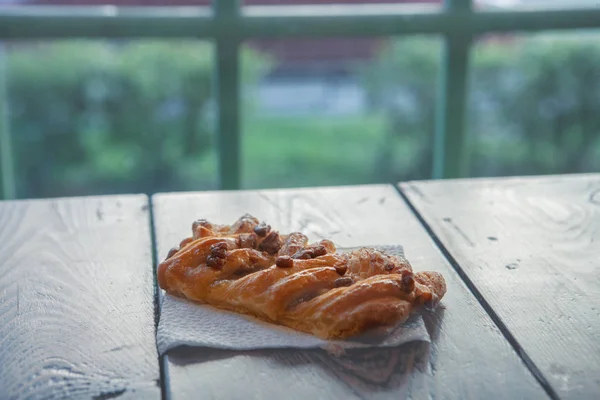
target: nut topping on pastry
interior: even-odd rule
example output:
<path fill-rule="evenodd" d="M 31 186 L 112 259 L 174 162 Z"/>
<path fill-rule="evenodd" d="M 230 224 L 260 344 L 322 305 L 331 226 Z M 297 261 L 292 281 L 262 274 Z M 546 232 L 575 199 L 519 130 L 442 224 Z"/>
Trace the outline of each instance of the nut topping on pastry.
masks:
<path fill-rule="evenodd" d="M 261 237 L 265 237 L 270 231 L 271 229 L 270 225 L 268 225 L 264 222 L 262 222 L 253 228 L 255 234 Z"/>
<path fill-rule="evenodd" d="M 298 232 L 282 235 L 247 213 L 230 226 L 213 224 L 203 219 L 195 221 L 192 226 L 192 236 L 181 241 L 180 246 L 169 251 L 167 257 L 158 267 L 158 282 L 161 288 L 173 295 L 227 310 L 252 315 L 266 321 L 282 325 L 326 339 L 344 339 L 378 326 L 390 326 L 403 322 L 416 308 L 434 308 L 446 293 L 446 284 L 442 275 L 436 272 L 413 272 L 410 263 L 403 257 L 392 256 L 371 248 L 363 248 L 346 253 L 338 253 L 334 244 L 327 239 L 310 245 L 306 236 Z"/>
<path fill-rule="evenodd" d="M 272 230 L 261 242 L 258 247 L 259 250 L 264 251 L 272 255 L 276 254 L 280 249 L 282 245 L 280 237 L 278 233 Z"/>
<path fill-rule="evenodd" d="M 256 248 L 257 244 L 257 238 L 256 234 L 250 233 L 243 233 L 238 235 L 238 246 L 241 248 Z"/>
<path fill-rule="evenodd" d="M 291 257 L 287 256 L 281 256 L 277 258 L 276 262 L 276 266 L 282 268 L 289 268 L 293 267 L 294 263 L 294 261 Z"/>

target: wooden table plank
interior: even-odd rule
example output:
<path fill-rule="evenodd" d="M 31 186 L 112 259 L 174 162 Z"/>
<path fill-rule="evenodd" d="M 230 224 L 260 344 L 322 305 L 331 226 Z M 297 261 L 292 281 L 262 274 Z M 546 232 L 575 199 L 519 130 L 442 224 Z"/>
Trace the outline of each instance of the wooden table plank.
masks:
<path fill-rule="evenodd" d="M 161 396 L 158 356 L 155 343 L 155 321 L 152 252 L 147 195 L 135 195 L 23 201 L 0 202 L 0 399 L 116 398 L 132 398 L 157 399 Z"/>
<path fill-rule="evenodd" d="M 515 353 L 509 344 L 446 261 L 393 187 L 376 185 L 360 187 L 201 193 L 197 194 L 163 194 L 152 197 L 159 259 L 164 259 L 169 249 L 190 233 L 192 220 L 202 218 L 221 223 L 231 223 L 247 211 L 283 232 L 298 230 L 304 232 L 312 239 L 329 238 L 341 246 L 402 244 L 415 270 L 437 270 L 445 275 L 449 288 L 442 307 L 424 317 L 433 339 L 433 346 L 409 345 L 394 349 L 357 351 L 342 359 L 331 357 L 321 350 L 305 351 L 292 350 L 239 352 L 201 349 L 183 349 L 170 352 L 165 368 L 169 377 L 168 394 L 175 399 L 195 398 L 201 393 L 203 398 L 349 398 L 499 398 L 545 398 L 546 394 Z"/>
<path fill-rule="evenodd" d="M 447 250 L 523 349 L 525 357 L 529 357 L 545 377 L 556 393 L 563 398 L 596 398 L 600 393 L 600 174 L 584 175 L 418 182 L 402 184 L 401 188 Z"/>

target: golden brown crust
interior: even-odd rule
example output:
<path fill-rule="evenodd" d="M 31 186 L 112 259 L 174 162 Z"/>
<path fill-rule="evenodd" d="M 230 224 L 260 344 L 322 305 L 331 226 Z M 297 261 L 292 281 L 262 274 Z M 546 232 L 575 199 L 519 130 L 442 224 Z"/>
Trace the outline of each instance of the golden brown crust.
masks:
<path fill-rule="evenodd" d="M 228 310 L 251 315 L 326 339 L 343 339 L 365 332 L 371 328 L 391 326 L 404 321 L 416 307 L 435 307 L 447 290 L 443 276 L 436 272 L 413 272 L 407 259 L 388 255 L 371 248 L 363 248 L 346 253 L 337 253 L 335 245 L 327 239 L 310 245 L 306 236 L 298 232 L 282 235 L 247 213 L 230 226 L 213 224 L 205 220 L 195 221 L 192 226 L 192 236 L 181 241 L 179 248 L 172 249 L 165 260 L 158 265 L 157 277 L 160 288 L 174 295 Z"/>

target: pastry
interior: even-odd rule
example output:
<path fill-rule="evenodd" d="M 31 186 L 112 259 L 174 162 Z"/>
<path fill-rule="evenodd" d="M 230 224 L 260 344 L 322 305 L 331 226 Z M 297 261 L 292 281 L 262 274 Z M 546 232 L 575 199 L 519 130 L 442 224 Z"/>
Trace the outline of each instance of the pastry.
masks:
<path fill-rule="evenodd" d="M 177 248 L 173 248 L 157 270 L 158 285 L 172 295 L 226 310 L 250 315 L 269 322 L 281 325 L 325 339 L 344 339 L 363 333 L 372 328 L 393 326 L 406 320 L 413 310 L 423 307 L 434 308 L 446 292 L 446 285 L 443 276 L 436 272 L 414 272 L 406 258 L 388 255 L 373 248 L 362 248 L 346 253 L 337 252 L 335 244 L 328 240 L 310 243 L 305 235 L 299 232 L 282 234 L 247 213 L 230 226 L 214 224 L 202 219 L 192 224 L 192 236 L 184 239 Z"/>

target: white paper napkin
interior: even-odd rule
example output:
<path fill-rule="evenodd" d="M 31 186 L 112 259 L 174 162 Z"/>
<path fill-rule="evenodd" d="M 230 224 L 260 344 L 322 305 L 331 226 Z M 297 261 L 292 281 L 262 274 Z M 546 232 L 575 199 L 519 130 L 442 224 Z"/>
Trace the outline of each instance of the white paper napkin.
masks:
<path fill-rule="evenodd" d="M 421 315 L 414 315 L 405 322 L 384 333 L 373 334 L 342 341 L 329 341 L 284 327 L 264 322 L 255 318 L 214 308 L 210 306 L 192 303 L 165 293 L 163 297 L 157 335 L 158 350 L 161 355 L 173 348 L 181 346 L 206 347 L 222 349 L 243 350 L 285 348 L 323 348 L 332 352 L 342 352 L 346 348 L 394 347 L 412 341 L 431 341 Z M 375 246 L 388 254 L 403 255 L 402 246 Z M 349 251 L 355 248 L 345 248 L 338 251 Z"/>

